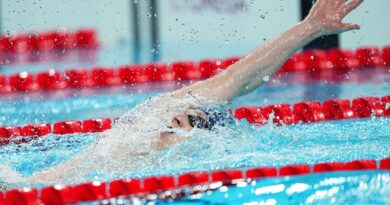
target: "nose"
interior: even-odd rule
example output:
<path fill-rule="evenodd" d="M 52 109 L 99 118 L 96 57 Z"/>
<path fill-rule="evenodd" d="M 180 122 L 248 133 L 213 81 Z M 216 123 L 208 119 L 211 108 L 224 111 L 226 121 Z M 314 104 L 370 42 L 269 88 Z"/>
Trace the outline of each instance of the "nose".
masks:
<path fill-rule="evenodd" d="M 179 114 L 179 115 L 174 116 L 172 120 L 172 124 L 171 127 L 176 128 L 183 128 L 189 130 L 192 128 L 192 127 L 189 120 L 187 115 L 183 114 Z"/>

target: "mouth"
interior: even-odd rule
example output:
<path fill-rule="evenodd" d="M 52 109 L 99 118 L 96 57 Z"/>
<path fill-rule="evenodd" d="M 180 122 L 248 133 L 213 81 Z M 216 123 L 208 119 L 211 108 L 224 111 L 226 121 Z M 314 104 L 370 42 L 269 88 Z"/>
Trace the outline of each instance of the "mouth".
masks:
<path fill-rule="evenodd" d="M 168 137 L 172 135 L 173 134 L 175 134 L 175 132 L 171 131 L 165 131 L 161 132 L 160 136 L 163 137 Z"/>

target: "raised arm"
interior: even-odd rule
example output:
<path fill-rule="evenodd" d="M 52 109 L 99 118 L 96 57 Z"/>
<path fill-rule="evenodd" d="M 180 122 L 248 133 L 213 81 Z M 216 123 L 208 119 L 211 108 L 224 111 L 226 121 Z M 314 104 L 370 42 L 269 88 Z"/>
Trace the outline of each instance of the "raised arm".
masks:
<path fill-rule="evenodd" d="M 174 92 L 175 98 L 181 98 L 190 92 L 203 96 L 216 101 L 230 101 L 235 97 L 247 94 L 267 81 L 266 78 L 268 78 L 278 70 L 290 56 L 300 48 L 316 38 L 325 35 L 339 33 L 360 28 L 357 24 L 341 23 L 345 16 L 361 4 L 364 0 L 318 0 L 313 7 L 306 19 L 283 32 L 256 49 L 247 55 L 238 62 L 230 66 L 226 71 L 211 78 L 183 88 Z"/>

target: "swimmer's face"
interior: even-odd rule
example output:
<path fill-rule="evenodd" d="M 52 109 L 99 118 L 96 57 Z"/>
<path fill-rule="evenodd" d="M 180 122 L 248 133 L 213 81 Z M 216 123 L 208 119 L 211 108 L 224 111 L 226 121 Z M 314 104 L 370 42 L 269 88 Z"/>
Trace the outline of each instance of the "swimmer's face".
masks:
<path fill-rule="evenodd" d="M 156 146 L 158 150 L 162 150 L 168 147 L 181 142 L 185 140 L 185 137 L 180 135 L 173 131 L 173 128 L 184 129 L 182 130 L 191 131 L 194 127 L 202 129 L 212 129 L 207 115 L 203 111 L 195 109 L 189 109 L 184 112 L 173 116 L 171 123 L 166 127 L 172 129 L 172 131 L 165 131 L 160 133 L 158 139 Z"/>

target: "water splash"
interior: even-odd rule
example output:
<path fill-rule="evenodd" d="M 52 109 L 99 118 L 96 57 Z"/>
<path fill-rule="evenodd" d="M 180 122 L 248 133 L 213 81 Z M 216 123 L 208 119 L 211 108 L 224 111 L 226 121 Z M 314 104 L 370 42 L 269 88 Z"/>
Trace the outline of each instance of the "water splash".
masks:
<path fill-rule="evenodd" d="M 67 175 L 59 179 L 41 184 L 64 183 L 78 183 L 95 179 L 108 181 L 119 178 L 128 177 L 141 177 L 149 175 L 170 174 L 176 174 L 189 171 L 205 171 L 228 168 L 242 168 L 256 166 L 277 166 L 295 163 L 313 163 L 327 161 L 347 161 L 366 158 L 381 159 L 390 155 L 390 135 L 389 118 L 338 121 L 322 123 L 277 127 L 271 123 L 266 126 L 255 127 L 245 121 L 237 122 L 225 127 L 217 126 L 212 132 L 194 128 L 190 133 L 187 140 L 162 151 L 153 148 L 153 144 L 157 134 L 167 128 L 166 124 L 176 112 L 180 112 L 192 106 L 196 107 L 211 106 L 218 112 L 222 111 L 223 106 L 216 106 L 209 102 L 198 100 L 187 102 L 168 101 L 166 106 L 154 107 L 156 100 L 150 100 L 140 104 L 123 116 L 114 128 L 104 133 L 93 134 L 53 135 L 34 140 L 26 144 L 11 144 L 2 148 L 0 152 L 0 164 L 7 164 L 26 177 L 47 168 L 52 168 L 65 163 L 71 163 L 72 169 Z M 82 158 L 81 163 L 77 164 L 69 162 L 69 158 Z"/>

